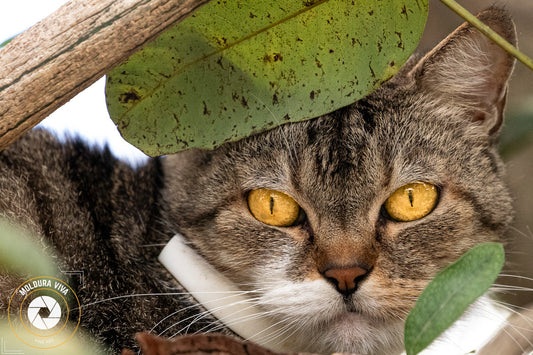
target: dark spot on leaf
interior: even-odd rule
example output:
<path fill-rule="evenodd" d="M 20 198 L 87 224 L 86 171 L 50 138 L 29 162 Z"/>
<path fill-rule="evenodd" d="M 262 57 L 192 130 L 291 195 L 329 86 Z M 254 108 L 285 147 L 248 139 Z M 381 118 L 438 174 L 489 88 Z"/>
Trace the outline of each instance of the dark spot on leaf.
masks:
<path fill-rule="evenodd" d="M 334 50 L 333 49 L 329 49 L 329 53 L 334 53 Z"/>
<path fill-rule="evenodd" d="M 301 38 L 297 37 L 296 40 L 298 42 L 303 42 L 303 40 Z"/>
<path fill-rule="evenodd" d="M 215 40 L 219 46 L 223 47 L 226 46 L 227 42 L 227 39 L 224 37 L 215 37 Z"/>
<path fill-rule="evenodd" d="M 395 33 L 399 38 L 398 44 L 398 48 L 401 48 L 403 51 L 405 48 L 402 38 L 402 34 L 399 32 L 395 32 Z"/>
<path fill-rule="evenodd" d="M 361 47 L 362 47 L 362 44 L 360 40 L 355 38 L 351 38 L 352 44 L 353 47 L 356 43 Z"/>
<path fill-rule="evenodd" d="M 238 101 L 239 99 L 239 95 L 235 92 L 232 93 L 232 98 L 234 101 Z"/>
<path fill-rule="evenodd" d="M 203 107 L 204 105 L 203 114 L 206 115 L 210 115 L 211 113 L 210 109 L 209 111 L 208 109 L 205 101 L 203 101 Z"/>
<path fill-rule="evenodd" d="M 374 12 L 373 10 L 372 10 L 367 13 L 371 16 L 373 16 Z"/>
<path fill-rule="evenodd" d="M 402 8 L 401 14 L 405 16 L 406 18 L 407 21 L 408 19 L 408 15 L 407 10 L 405 6 L 405 3 Z"/>
<path fill-rule="evenodd" d="M 131 90 L 130 92 L 123 93 L 119 95 L 118 99 L 120 103 L 125 104 L 134 103 L 140 100 L 140 98 L 136 91 L 135 90 Z"/>
<path fill-rule="evenodd" d="M 282 57 L 281 53 L 273 53 L 271 54 L 266 54 L 263 58 L 264 62 L 275 63 L 273 62 L 282 61 L 283 59 L 283 55 Z"/>
<path fill-rule="evenodd" d="M 272 103 L 273 105 L 277 105 L 279 101 L 278 100 L 277 94 L 275 93 L 272 98 Z"/>
<path fill-rule="evenodd" d="M 315 96 L 315 91 L 314 90 L 310 92 L 310 99 L 313 100 Z"/>
<path fill-rule="evenodd" d="M 395 64 L 395 62 L 393 61 L 392 62 L 391 60 L 390 65 L 392 68 Z"/>
<path fill-rule="evenodd" d="M 283 115 L 283 120 L 288 121 L 290 120 L 290 117 L 287 113 L 284 117 Z"/>
<path fill-rule="evenodd" d="M 369 66 L 369 67 L 371 75 L 373 78 L 376 78 L 375 72 L 374 72 L 372 67 L 370 63 Z"/>
<path fill-rule="evenodd" d="M 318 58 L 315 57 L 315 62 L 318 68 L 322 68 L 322 65 Z"/>
<path fill-rule="evenodd" d="M 249 17 L 253 19 L 253 18 L 258 17 L 256 15 L 251 12 L 250 11 Z"/>
<path fill-rule="evenodd" d="M 248 106 L 247 101 L 244 97 L 244 95 L 241 99 L 241 103 L 243 107 L 247 108 Z"/>

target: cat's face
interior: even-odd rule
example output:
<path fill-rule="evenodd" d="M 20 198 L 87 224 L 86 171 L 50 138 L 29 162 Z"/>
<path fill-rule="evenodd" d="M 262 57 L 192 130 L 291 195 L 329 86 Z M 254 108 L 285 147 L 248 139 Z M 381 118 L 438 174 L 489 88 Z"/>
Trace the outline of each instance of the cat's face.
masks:
<path fill-rule="evenodd" d="M 292 337 L 296 344 L 295 350 L 321 352 L 390 353 L 402 347 L 404 320 L 424 287 L 436 273 L 476 244 L 488 241 L 499 241 L 510 219 L 510 199 L 502 181 L 502 166 L 494 143 L 500 127 L 507 79 L 513 62 L 499 49 L 469 27 L 463 27 L 418 63 L 414 62 L 390 82 L 364 100 L 326 116 L 302 123 L 286 125 L 269 132 L 226 145 L 212 152 L 191 151 L 166 159 L 167 189 L 165 197 L 169 203 L 169 219 L 175 226 L 209 262 L 243 289 L 252 290 L 259 306 L 286 329 L 278 338 Z M 276 226 L 275 221 L 262 219 L 250 204 L 250 193 L 262 189 L 278 191 L 290 197 L 301 210 L 289 226 Z M 428 208 L 414 218 L 399 218 L 386 203 L 396 191 L 406 185 L 421 182 L 433 189 Z M 490 10 L 483 16 L 509 40 L 514 41 L 513 25 L 496 10 Z M 272 213 L 279 200 L 267 199 L 265 203 Z M 411 203 L 420 197 L 415 195 L 403 194 Z"/>

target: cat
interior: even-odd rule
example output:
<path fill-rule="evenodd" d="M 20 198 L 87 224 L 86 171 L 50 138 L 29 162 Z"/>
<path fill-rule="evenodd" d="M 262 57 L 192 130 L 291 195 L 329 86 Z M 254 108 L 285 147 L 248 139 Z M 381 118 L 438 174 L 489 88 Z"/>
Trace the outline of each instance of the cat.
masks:
<path fill-rule="evenodd" d="M 26 228 L 54 247 L 43 249 L 54 256 L 61 270 L 83 271 L 83 281 L 71 283 L 81 303 L 81 328 L 111 351 L 134 347 L 133 333 L 146 330 L 166 336 L 215 330 L 231 336 L 233 332 L 204 309 L 157 260 L 162 248 L 176 232 L 209 264 L 239 287 L 283 331 L 273 336 L 273 341 L 291 339 L 291 351 L 325 353 L 392 354 L 402 352 L 404 320 L 421 292 L 436 273 L 477 244 L 490 241 L 505 242 L 505 232 L 512 219 L 511 197 L 504 183 L 504 167 L 497 150 L 509 77 L 515 60 L 471 26 L 465 23 L 424 56 L 413 56 L 393 78 L 362 100 L 323 116 L 303 122 L 288 124 L 211 150 L 192 150 L 152 160 L 135 169 L 115 159 L 108 150 L 91 149 L 76 139 L 62 144 L 46 131 L 33 130 L 0 153 L 0 215 Z M 505 11 L 493 6 L 477 16 L 512 44 L 517 43 L 513 22 Z M 0 273 L 0 308 L 5 312 L 11 295 L 25 275 Z"/>

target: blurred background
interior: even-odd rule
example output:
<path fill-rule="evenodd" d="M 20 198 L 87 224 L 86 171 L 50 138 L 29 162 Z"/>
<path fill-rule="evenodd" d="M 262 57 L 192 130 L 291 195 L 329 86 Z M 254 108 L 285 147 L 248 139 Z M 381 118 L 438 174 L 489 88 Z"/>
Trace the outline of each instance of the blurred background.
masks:
<path fill-rule="evenodd" d="M 514 196 L 517 215 L 509 236 L 514 241 L 508 249 L 508 264 L 504 273 L 521 277 L 502 276 L 499 283 L 511 284 L 530 289 L 529 291 L 509 291 L 503 295 L 506 301 L 518 305 L 523 305 L 533 301 L 533 243 L 533 72 L 518 62 L 512 79 L 508 99 L 506 122 L 501 140 L 501 147 L 508 169 L 508 181 Z M 57 132 L 61 137 L 81 135 L 92 144 L 102 146 L 106 143 L 116 156 L 134 165 L 138 164 L 145 160 L 146 156 L 123 140 L 108 116 L 104 96 L 104 80 L 101 79 L 43 121 L 40 125 Z M 16 1 L 0 1 L 0 43 L 21 32 L 49 14 L 68 1 L 64 0 L 18 0 Z M 419 47 L 422 52 L 430 49 L 464 21 L 437 0 L 430 0 L 430 11 L 425 33 Z M 500 0 L 494 4 L 507 8 L 515 20 L 517 26 L 520 49 L 533 58 L 533 0 Z M 457 0 L 472 13 L 477 13 L 491 4 L 484 0 Z"/>
<path fill-rule="evenodd" d="M 505 301 L 515 305 L 524 305 L 533 302 L 533 72 L 521 63 L 517 63 L 510 85 L 507 101 L 506 120 L 500 142 L 501 150 L 507 166 L 508 181 L 515 200 L 516 219 L 509 233 L 512 243 L 506 248 L 507 254 L 507 264 L 503 274 L 521 276 L 519 277 L 502 276 L 498 282 L 504 284 L 510 284 L 528 289 L 521 291 L 509 291 L 501 295 Z M 425 51 L 429 50 L 443 38 L 463 22 L 457 15 L 437 0 L 430 0 L 429 17 L 422 40 L 419 46 L 420 50 Z M 517 28 L 519 49 L 527 55 L 533 58 L 533 0 L 501 0 L 494 3 L 505 8 L 511 13 Z M 455 0 L 472 13 L 476 14 L 492 4 L 484 0 Z"/>

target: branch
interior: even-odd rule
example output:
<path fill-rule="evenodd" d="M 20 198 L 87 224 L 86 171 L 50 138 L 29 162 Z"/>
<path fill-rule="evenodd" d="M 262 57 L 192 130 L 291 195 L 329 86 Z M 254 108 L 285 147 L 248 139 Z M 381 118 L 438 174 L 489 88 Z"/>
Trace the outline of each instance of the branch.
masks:
<path fill-rule="evenodd" d="M 530 69 L 533 70 L 533 60 L 520 51 L 494 31 L 470 13 L 463 7 L 453 0 L 440 0 L 453 11 L 473 26 L 503 49 L 520 61 Z"/>
<path fill-rule="evenodd" d="M 45 19 L 14 39 L 0 51 L 0 151 L 62 105 L 101 77 L 167 28 L 182 20 L 210 0 L 72 0 Z"/>

